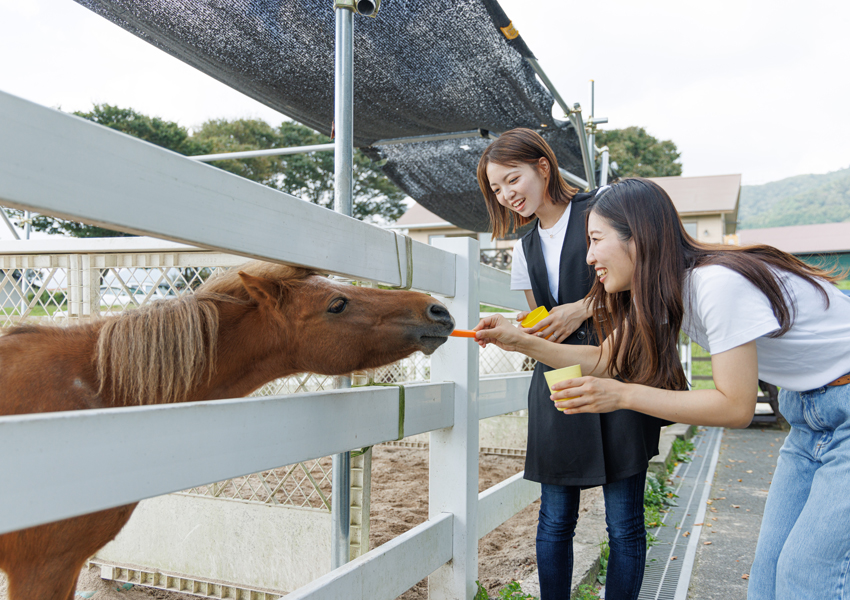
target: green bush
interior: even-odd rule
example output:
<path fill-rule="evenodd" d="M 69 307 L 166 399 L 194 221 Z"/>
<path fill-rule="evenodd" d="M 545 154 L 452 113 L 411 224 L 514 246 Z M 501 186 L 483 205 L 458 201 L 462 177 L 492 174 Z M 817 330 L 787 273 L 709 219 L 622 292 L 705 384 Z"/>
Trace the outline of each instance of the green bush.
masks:
<path fill-rule="evenodd" d="M 60 290 L 48 291 L 46 290 L 41 292 L 39 300 L 39 304 L 46 307 L 51 306 L 60 307 L 66 303 L 66 293 Z M 31 302 L 35 296 L 35 293 L 31 292 L 26 295 L 27 304 Z"/>

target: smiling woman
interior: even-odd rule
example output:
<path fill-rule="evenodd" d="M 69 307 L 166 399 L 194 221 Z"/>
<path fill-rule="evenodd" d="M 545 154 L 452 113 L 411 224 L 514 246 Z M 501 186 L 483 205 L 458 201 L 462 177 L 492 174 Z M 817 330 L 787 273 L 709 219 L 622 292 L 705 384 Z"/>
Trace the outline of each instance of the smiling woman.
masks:
<path fill-rule="evenodd" d="M 603 286 L 606 293 L 611 294 L 630 290 L 634 271 L 634 265 L 635 247 L 634 240 L 622 241 L 614 228 L 595 213 L 591 212 L 587 221 L 589 247 L 587 255 L 587 261 L 594 269 L 598 280 Z"/>
<path fill-rule="evenodd" d="M 608 414 L 565 415 L 556 410 L 545 378 L 555 364 L 545 360 L 537 362 L 529 393 L 529 425 L 525 478 L 543 485 L 537 537 L 537 557 L 542 596 L 548 599 L 568 598 L 571 587 L 572 565 L 572 534 L 577 522 L 581 490 L 601 485 L 605 495 L 611 545 L 607 594 L 622 600 L 635 600 L 642 582 L 645 553 L 645 534 L 641 509 L 648 460 L 657 452 L 660 421 L 629 410 Z M 484 151 L 478 166 L 478 181 L 491 218 L 494 237 L 501 237 L 512 229 L 537 221 L 514 247 L 511 289 L 525 291 L 530 309 L 543 308 L 550 314 L 522 332 L 551 348 L 579 349 L 597 353 L 586 296 L 593 285 L 594 273 L 586 263 L 584 215 L 595 193 L 581 193 L 566 184 L 559 172 L 557 158 L 541 136 L 529 129 L 514 129 L 503 134 Z M 599 244 L 601 255 L 628 248 L 613 235 Z M 521 322 L 529 314 L 523 311 L 516 318 Z M 628 284 L 629 277 L 617 277 Z"/>

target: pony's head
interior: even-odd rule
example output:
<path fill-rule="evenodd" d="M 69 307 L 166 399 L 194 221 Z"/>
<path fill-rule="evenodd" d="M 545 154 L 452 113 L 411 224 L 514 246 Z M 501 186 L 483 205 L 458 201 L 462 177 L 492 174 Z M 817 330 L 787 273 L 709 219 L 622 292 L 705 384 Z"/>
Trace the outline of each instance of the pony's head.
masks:
<path fill-rule="evenodd" d="M 376 368 L 399 360 L 417 351 L 430 354 L 445 342 L 454 327 L 454 322 L 445 306 L 426 295 L 418 292 L 374 289 L 337 282 L 309 270 L 264 263 L 249 263 L 236 272 L 252 309 L 266 343 L 279 343 L 298 370 L 331 375 L 342 375 L 357 370 Z"/>

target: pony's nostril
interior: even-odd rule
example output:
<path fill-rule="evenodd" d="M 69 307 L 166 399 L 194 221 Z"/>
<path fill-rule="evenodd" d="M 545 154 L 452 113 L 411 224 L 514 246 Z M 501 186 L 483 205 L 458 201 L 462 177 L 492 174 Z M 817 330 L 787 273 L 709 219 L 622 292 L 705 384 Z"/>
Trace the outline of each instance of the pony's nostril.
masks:
<path fill-rule="evenodd" d="M 446 321 L 451 319 L 451 316 L 446 307 L 441 304 L 433 303 L 429 305 L 427 311 L 429 316 L 433 319 L 437 321 Z"/>

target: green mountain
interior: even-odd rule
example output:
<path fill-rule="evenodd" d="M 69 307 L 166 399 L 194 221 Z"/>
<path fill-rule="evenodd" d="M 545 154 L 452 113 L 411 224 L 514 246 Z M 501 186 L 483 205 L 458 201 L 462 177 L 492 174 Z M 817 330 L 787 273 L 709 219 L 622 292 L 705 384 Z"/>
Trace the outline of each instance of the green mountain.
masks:
<path fill-rule="evenodd" d="M 739 222 L 738 229 L 746 229 L 839 222 L 850 222 L 850 168 L 823 174 L 800 175 L 761 185 L 742 186 L 738 217 Z"/>

